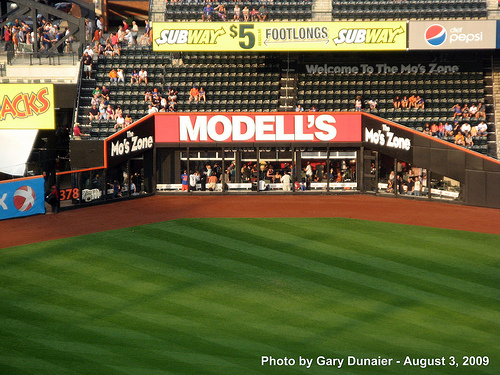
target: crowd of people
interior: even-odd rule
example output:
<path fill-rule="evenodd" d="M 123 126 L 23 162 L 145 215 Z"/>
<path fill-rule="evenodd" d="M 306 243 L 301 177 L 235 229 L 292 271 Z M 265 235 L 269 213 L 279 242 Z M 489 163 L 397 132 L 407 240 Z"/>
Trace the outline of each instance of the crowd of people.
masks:
<path fill-rule="evenodd" d="M 253 6 L 251 11 L 246 5 L 241 9 L 239 4 L 236 3 L 232 11 L 232 17 L 228 16 L 227 8 L 224 4 L 215 5 L 210 2 L 207 2 L 202 11 L 202 21 L 210 22 L 211 21 L 228 21 L 226 20 L 249 22 L 266 21 L 268 20 L 269 12 L 264 3 L 257 9 Z"/>
<path fill-rule="evenodd" d="M 169 86 L 164 94 L 161 90 L 162 89 L 147 87 L 144 93 L 144 103 L 148 103 L 148 115 L 157 112 L 175 112 L 177 109 L 177 101 L 178 93 L 176 89 Z"/>
<path fill-rule="evenodd" d="M 453 115 L 454 119 L 464 119 L 477 118 L 477 119 L 486 117 L 486 110 L 482 102 L 477 103 L 479 104 L 473 103 L 469 106 L 468 102 L 463 104 L 457 103 L 452 107 Z"/>
<path fill-rule="evenodd" d="M 122 108 L 118 105 L 115 109 L 110 103 L 110 89 L 103 85 L 102 88 L 98 86 L 92 91 L 91 107 L 88 113 L 88 116 L 90 124 L 97 122 L 115 122 L 114 129 L 119 130 L 132 124 L 133 120 L 129 113 L 124 115 Z M 75 134 L 75 128 L 73 131 L 75 137 L 83 134 Z"/>
<path fill-rule="evenodd" d="M 257 190 L 281 189 L 285 191 L 298 190 L 311 190 L 311 183 L 324 183 L 349 182 L 355 180 L 355 168 L 348 165 L 345 161 L 332 163 L 328 165 L 324 162 L 305 162 L 301 168 L 297 171 L 294 163 L 284 162 L 274 163 L 263 161 L 259 163 L 251 162 L 242 163 L 239 169 L 239 178 L 236 168 L 236 163 L 232 162 L 224 169 L 217 163 L 206 163 L 199 168 L 189 171 L 185 170 L 181 176 L 182 190 L 187 191 L 206 190 L 215 191 L 218 183 L 251 183 Z"/>
<path fill-rule="evenodd" d="M 448 122 L 436 124 L 437 123 L 430 124 L 426 123 L 423 129 L 423 133 L 428 135 L 437 137 L 441 139 L 445 139 L 445 137 L 453 138 L 455 144 L 463 146 L 474 146 L 474 138 L 487 136 L 488 132 L 488 126 L 484 121 L 480 121 L 477 125 L 473 126 L 467 121 L 460 122 L 456 121 L 452 124 Z"/>
<path fill-rule="evenodd" d="M 56 49 L 57 53 L 62 54 L 66 52 L 73 52 L 72 46 L 73 38 L 70 31 L 67 27 L 63 29 L 58 25 L 46 20 L 40 13 L 36 20 L 36 30 L 33 30 L 35 26 L 23 20 L 16 19 L 12 22 L 7 22 L 3 29 L 4 49 L 5 52 L 23 52 L 23 46 L 28 46 L 28 50 L 32 51 L 34 43 L 38 43 L 38 50 L 41 52 L 47 52 L 63 38 L 65 40 L 59 44 Z"/>
<path fill-rule="evenodd" d="M 425 107 L 425 101 L 420 95 L 416 95 L 412 94 L 413 95 L 407 96 L 406 95 L 402 97 L 396 96 L 394 97 L 393 102 L 394 109 L 405 108 L 424 109 Z"/>

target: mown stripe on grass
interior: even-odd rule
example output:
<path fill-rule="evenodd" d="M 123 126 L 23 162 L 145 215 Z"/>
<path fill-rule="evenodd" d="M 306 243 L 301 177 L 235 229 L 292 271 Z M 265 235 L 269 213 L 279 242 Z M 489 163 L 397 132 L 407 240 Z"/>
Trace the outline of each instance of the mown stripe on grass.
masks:
<path fill-rule="evenodd" d="M 309 371 L 299 368 L 264 368 L 259 365 L 260 355 L 288 356 L 349 355 L 429 356 L 470 354 L 471 347 L 498 360 L 499 324 L 494 319 L 499 314 L 497 244 L 490 235 L 471 255 L 458 243 L 455 250 L 448 243 L 462 236 L 452 231 L 431 231 L 411 227 L 333 219 L 220 219 L 199 219 L 170 222 L 47 243 L 37 248 L 14 248 L 5 258 L 0 254 L 0 316 L 0 321 L 9 322 L 0 332 L 0 343 L 8 343 L 6 349 L 16 360 L 0 357 L 0 368 L 13 368 L 25 373 L 17 360 L 25 356 L 34 363 L 60 358 L 61 374 L 74 367 L 75 373 L 172 374 L 297 374 L 330 374 L 333 369 L 316 367 Z M 346 368 L 343 374 L 380 373 L 380 369 Z M 462 369 L 434 368 L 433 374 L 460 374 Z M 384 368 L 382 372 L 398 374 L 414 373 L 415 369 Z M 477 374 L 497 374 L 498 366 L 475 369 Z M 410 239 L 432 234 L 437 239 L 414 243 Z M 466 246 L 481 240 L 482 235 L 469 234 Z M 448 244 L 435 252 L 429 249 L 430 243 Z M 398 243 L 397 232 L 405 232 L 404 240 Z M 48 368 L 38 374 L 51 373 Z"/>

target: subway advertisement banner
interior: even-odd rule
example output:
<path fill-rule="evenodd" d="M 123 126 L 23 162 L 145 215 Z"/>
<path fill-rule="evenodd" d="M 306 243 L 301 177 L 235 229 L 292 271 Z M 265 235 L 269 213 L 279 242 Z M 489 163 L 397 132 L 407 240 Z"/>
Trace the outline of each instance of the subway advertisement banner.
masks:
<path fill-rule="evenodd" d="M 55 129 L 54 89 L 52 84 L 2 84 L 0 98 L 0 129 Z"/>
<path fill-rule="evenodd" d="M 215 143 L 246 142 L 250 143 L 269 142 L 361 142 L 361 113 L 332 113 L 310 112 L 301 114 L 293 113 L 189 113 L 183 114 L 175 113 L 155 114 L 155 142 L 160 143 L 193 143 L 202 142 Z"/>
<path fill-rule="evenodd" d="M 405 50 L 407 46 L 407 22 L 382 22 L 247 22 L 243 23 L 221 22 L 155 22 L 153 29 L 153 50 L 157 52 L 167 52 L 180 51 L 184 52 L 199 51 L 224 52 L 253 51 L 262 52 L 285 51 L 372 51 Z"/>
<path fill-rule="evenodd" d="M 472 49 L 495 49 L 496 45 L 497 21 L 493 20 L 469 21 L 458 20 L 460 21 L 409 21 L 409 50 L 413 50 Z"/>
<path fill-rule="evenodd" d="M 45 213 L 45 202 L 44 179 L 41 175 L 40 177 L 25 178 L 0 182 L 0 220 L 4 219 L 27 216 Z"/>

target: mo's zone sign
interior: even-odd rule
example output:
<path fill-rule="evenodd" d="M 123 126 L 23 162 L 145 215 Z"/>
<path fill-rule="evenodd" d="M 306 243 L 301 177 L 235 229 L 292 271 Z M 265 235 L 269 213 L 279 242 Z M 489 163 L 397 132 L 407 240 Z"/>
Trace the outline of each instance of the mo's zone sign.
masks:
<path fill-rule="evenodd" d="M 246 113 L 206 114 L 155 114 L 155 124 L 156 142 L 165 143 L 206 142 L 361 142 L 361 114 L 335 114 L 318 112 L 309 114 L 250 114 Z"/>

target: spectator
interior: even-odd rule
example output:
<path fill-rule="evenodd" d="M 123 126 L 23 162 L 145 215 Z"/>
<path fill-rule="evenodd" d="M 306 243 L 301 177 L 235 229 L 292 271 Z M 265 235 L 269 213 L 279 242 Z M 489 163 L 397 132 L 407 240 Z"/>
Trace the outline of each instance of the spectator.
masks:
<path fill-rule="evenodd" d="M 121 130 L 125 125 L 125 119 L 123 117 L 121 112 L 117 115 L 116 122 L 116 123 L 114 127 L 115 130 Z"/>
<path fill-rule="evenodd" d="M 469 111 L 470 117 L 476 117 L 476 116 L 478 109 L 475 103 L 474 103 L 470 106 Z"/>
<path fill-rule="evenodd" d="M 477 126 L 477 135 L 480 136 L 486 136 L 487 134 L 488 127 L 487 124 L 483 121 L 481 121 Z"/>
<path fill-rule="evenodd" d="M 216 185 L 218 181 L 217 175 L 214 173 L 208 177 L 208 190 L 211 191 L 215 191 L 216 189 Z"/>
<path fill-rule="evenodd" d="M 131 74 L 131 84 L 137 83 L 139 79 L 139 74 L 135 68 Z"/>
<path fill-rule="evenodd" d="M 131 118 L 130 114 L 127 114 L 124 121 L 124 127 L 128 127 L 129 126 L 133 123 L 133 119 Z"/>
<path fill-rule="evenodd" d="M 199 91 L 196 86 L 193 86 L 191 90 L 190 91 L 189 102 L 195 101 L 199 101 Z"/>
<path fill-rule="evenodd" d="M 110 84 L 117 83 L 118 79 L 118 75 L 116 70 L 114 68 L 109 72 Z"/>
<path fill-rule="evenodd" d="M 106 118 L 108 121 L 111 120 L 115 119 L 115 112 L 110 104 L 108 104 L 106 108 Z"/>
<path fill-rule="evenodd" d="M 117 83 L 125 83 L 124 76 L 124 71 L 122 69 L 118 68 L 117 71 L 118 78 L 117 79 Z"/>
<path fill-rule="evenodd" d="M 438 132 L 437 136 L 441 139 L 444 138 L 446 132 L 445 127 L 445 125 L 441 122 L 440 121 L 438 128 Z"/>
<path fill-rule="evenodd" d="M 465 146 L 465 138 L 461 132 L 459 131 L 455 136 L 455 144 L 463 146 Z"/>
<path fill-rule="evenodd" d="M 283 186 L 283 191 L 291 191 L 291 181 L 292 183 L 291 177 L 286 170 L 281 178 L 281 182 Z"/>
<path fill-rule="evenodd" d="M 304 112 L 304 108 L 299 104 L 298 103 L 295 109 L 296 112 Z"/>
<path fill-rule="evenodd" d="M 177 94 L 178 94 L 176 90 L 170 87 L 168 87 L 168 101 L 170 102 L 172 101 L 177 102 Z"/>
<path fill-rule="evenodd" d="M 235 4 L 234 9 L 234 15 L 233 20 L 236 21 L 240 21 L 241 10 L 238 4 Z"/>
<path fill-rule="evenodd" d="M 87 79 L 91 79 L 92 68 L 93 60 L 92 62 L 92 58 L 86 51 L 83 56 L 82 60 L 84 67 L 84 75 L 85 75 Z"/>
<path fill-rule="evenodd" d="M 101 99 L 96 93 L 96 96 L 95 94 L 91 100 L 91 105 L 95 105 L 97 108 L 101 103 Z"/>
<path fill-rule="evenodd" d="M 203 87 L 200 87 L 199 92 L 199 101 L 200 101 L 204 100 L 202 101 L 206 102 L 206 92 Z"/>
<path fill-rule="evenodd" d="M 246 5 L 243 9 L 243 22 L 248 22 L 248 21 L 250 18 L 250 11 L 249 11 L 247 6 Z"/>
<path fill-rule="evenodd" d="M 377 100 L 372 98 L 373 99 L 368 100 L 368 104 L 370 109 L 373 110 L 375 110 L 377 107 Z"/>
<path fill-rule="evenodd" d="M 397 109 L 401 107 L 401 98 L 400 100 L 399 96 L 395 96 L 393 100 L 393 103 L 394 109 Z"/>
<path fill-rule="evenodd" d="M 262 4 L 258 11 L 258 17 L 259 21 L 266 21 L 268 16 L 268 13 L 266 8 L 264 4 Z"/>
<path fill-rule="evenodd" d="M 471 127 L 469 123 L 468 122 L 464 122 L 460 128 L 461 133 L 465 136 L 466 136 L 470 133 L 471 129 Z"/>
<path fill-rule="evenodd" d="M 83 134 L 81 131 L 80 125 L 79 123 L 75 123 L 73 129 L 73 137 L 75 140 L 79 140 L 83 139 L 80 137 L 84 136 L 88 136 L 87 134 Z"/>
<path fill-rule="evenodd" d="M 445 128 L 445 135 L 448 136 L 453 136 L 453 126 L 447 122 L 446 122 L 444 126 Z"/>
<path fill-rule="evenodd" d="M 97 87 L 92 91 L 92 95 L 95 96 L 100 97 L 101 95 L 101 90 L 99 86 L 95 86 Z"/>
<path fill-rule="evenodd" d="M 214 9 L 211 4 L 207 2 L 204 8 L 203 7 L 202 21 L 211 21 L 212 15 L 212 13 Z"/>
<path fill-rule="evenodd" d="M 99 121 L 106 121 L 107 119 L 106 109 L 107 107 L 103 104 L 105 103 L 101 103 L 99 106 Z"/>
<path fill-rule="evenodd" d="M 138 83 L 140 84 L 144 82 L 146 84 L 148 84 L 147 71 L 142 68 L 139 72 L 138 75 Z"/>
<path fill-rule="evenodd" d="M 358 95 L 355 100 L 355 111 L 362 111 L 362 104 L 363 106 L 361 96 Z"/>
<path fill-rule="evenodd" d="M 111 57 L 115 55 L 114 49 L 110 42 L 107 42 L 104 48 L 103 54 L 105 55 L 103 56 L 109 56 Z"/>
<path fill-rule="evenodd" d="M 144 33 L 139 40 L 139 45 L 141 45 L 145 46 L 150 45 L 150 41 L 149 34 L 151 30 L 151 27 L 148 20 L 146 20 L 145 23 Z"/>
<path fill-rule="evenodd" d="M 131 36 L 132 34 L 132 43 L 136 45 L 137 43 L 137 42 L 139 31 L 138 25 L 137 25 L 136 21 L 132 21 Z"/>
<path fill-rule="evenodd" d="M 115 108 L 115 113 L 114 118 L 115 120 L 119 118 L 117 117 L 123 116 L 123 112 L 120 106 L 117 106 L 116 110 Z"/>
<path fill-rule="evenodd" d="M 465 143 L 466 147 L 469 147 L 474 145 L 473 138 L 470 132 L 465 136 Z"/>
<path fill-rule="evenodd" d="M 195 172 L 191 171 L 191 173 L 189 177 L 189 187 L 191 191 L 195 191 L 197 190 L 196 186 L 197 184 L 200 180 L 199 172 L 197 171 Z"/>
<path fill-rule="evenodd" d="M 89 111 L 89 119 L 91 124 L 92 122 L 92 121 L 100 119 L 99 118 L 99 110 L 97 106 L 95 105 L 93 105 L 91 109 Z"/>
<path fill-rule="evenodd" d="M 415 108 L 420 109 L 424 109 L 425 107 L 425 102 L 423 98 L 418 95 L 417 95 L 415 103 Z"/>
<path fill-rule="evenodd" d="M 220 5 L 213 9 L 218 12 L 218 17 L 223 21 L 227 21 L 227 12 L 225 7 L 224 4 L 220 4 Z"/>
<path fill-rule="evenodd" d="M 475 116 L 477 118 L 486 118 L 486 110 L 484 104 L 480 102 L 477 107 L 477 112 Z"/>
<path fill-rule="evenodd" d="M 125 31 L 124 31 L 122 26 L 119 26 L 119 27 L 116 34 L 117 38 L 117 44 L 120 48 L 122 46 L 124 41 L 125 35 Z"/>
<path fill-rule="evenodd" d="M 103 85 L 101 91 L 101 95 L 102 97 L 105 101 L 109 101 L 110 97 L 110 91 L 107 87 Z"/>
<path fill-rule="evenodd" d="M 183 174 L 181 176 L 181 181 L 182 191 L 188 192 L 189 190 L 189 175 L 187 174 L 187 170 L 184 170 Z"/>
<path fill-rule="evenodd" d="M 402 100 L 401 98 L 401 103 L 400 107 L 403 108 L 408 108 L 409 106 L 409 101 L 407 97 L 408 96 L 403 96 Z"/>
<path fill-rule="evenodd" d="M 146 87 L 144 94 L 144 101 L 145 103 L 149 101 L 151 101 L 152 97 L 152 91 L 151 87 Z"/>
<path fill-rule="evenodd" d="M 252 22 L 258 21 L 259 13 L 253 6 L 252 11 L 249 11 L 249 10 L 246 6 L 243 10 L 244 21 L 246 22 L 250 20 L 249 19 L 250 17 Z M 246 8 L 246 12 L 245 10 Z"/>
<path fill-rule="evenodd" d="M 158 108 L 157 107 L 152 105 L 153 104 L 149 104 L 148 107 L 148 114 L 152 114 L 158 112 Z"/>
<path fill-rule="evenodd" d="M 132 46 L 134 41 L 133 37 L 130 30 L 126 29 L 128 30 L 125 30 L 125 34 L 123 38 L 123 42 L 127 44 L 128 46 Z"/>
<path fill-rule="evenodd" d="M 453 114 L 454 120 L 457 117 L 462 117 L 462 108 L 459 103 L 456 103 L 452 108 L 453 112 L 454 110 L 454 116 Z"/>

